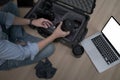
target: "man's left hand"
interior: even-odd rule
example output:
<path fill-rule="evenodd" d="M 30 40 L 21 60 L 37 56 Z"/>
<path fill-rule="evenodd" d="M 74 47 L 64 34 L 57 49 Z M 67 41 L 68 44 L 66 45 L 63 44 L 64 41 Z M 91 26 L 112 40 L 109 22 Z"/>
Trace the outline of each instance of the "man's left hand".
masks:
<path fill-rule="evenodd" d="M 32 25 L 37 26 L 35 27 L 40 27 L 47 28 L 53 25 L 53 23 L 52 22 L 48 20 L 43 18 L 38 18 L 40 19 L 35 19 L 32 21 Z"/>

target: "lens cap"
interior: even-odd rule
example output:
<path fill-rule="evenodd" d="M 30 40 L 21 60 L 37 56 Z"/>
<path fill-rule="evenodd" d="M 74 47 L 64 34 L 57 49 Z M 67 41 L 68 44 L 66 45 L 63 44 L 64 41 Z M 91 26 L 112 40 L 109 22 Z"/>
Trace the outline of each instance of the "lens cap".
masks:
<path fill-rule="evenodd" d="M 81 57 L 84 52 L 84 48 L 82 46 L 78 44 L 79 45 L 74 46 L 72 50 L 73 53 L 76 58 L 77 58 Z"/>

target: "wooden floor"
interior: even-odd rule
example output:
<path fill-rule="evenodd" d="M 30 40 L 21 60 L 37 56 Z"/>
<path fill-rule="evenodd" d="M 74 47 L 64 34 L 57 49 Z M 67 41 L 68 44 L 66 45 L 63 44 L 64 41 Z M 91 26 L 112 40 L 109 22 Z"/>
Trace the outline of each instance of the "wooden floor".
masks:
<path fill-rule="evenodd" d="M 66 46 L 65 46 L 60 43 L 56 43 L 55 46 L 56 46 L 56 50 L 54 54 L 50 57 L 49 58 L 53 64 L 53 66 L 57 68 L 57 71 L 55 75 L 52 79 L 48 79 L 51 80 L 120 80 L 120 66 L 119 64 L 100 74 L 96 69 L 90 60 L 88 56 L 84 53 L 81 58 L 75 58 L 72 54 L 71 49 Z M 87 37 L 98 31 L 100 31 L 106 22 L 109 18 L 110 16 L 114 16 L 120 23 L 120 0 L 96 0 L 96 6 L 94 10 L 93 14 L 91 14 L 91 16 L 90 20 L 88 24 L 88 32 L 86 36 Z M 34 67 L 37 64 L 33 64 L 33 65 L 22 67 L 15 69 L 7 71 L 0 71 L 0 80 L 46 80 L 44 79 L 40 79 L 36 77 Z M 39 36 L 36 32 L 26 27 L 27 28 L 25 28 L 28 33 L 33 32 L 32 35 Z M 24 9 L 21 10 L 24 12 Z"/>

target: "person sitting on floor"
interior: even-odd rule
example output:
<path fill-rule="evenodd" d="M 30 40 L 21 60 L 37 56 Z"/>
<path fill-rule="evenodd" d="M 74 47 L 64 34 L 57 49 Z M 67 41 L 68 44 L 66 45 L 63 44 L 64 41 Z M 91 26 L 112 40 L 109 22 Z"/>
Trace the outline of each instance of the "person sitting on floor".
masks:
<path fill-rule="evenodd" d="M 32 64 L 39 61 L 40 60 L 50 56 L 52 53 L 53 55 L 54 49 L 55 49 L 53 44 L 51 42 L 55 40 L 56 38 L 68 36 L 69 32 L 65 32 L 61 30 L 61 28 L 62 22 L 61 22 L 53 33 L 53 34 L 48 37 L 44 39 L 39 38 L 31 35 L 25 32 L 22 25 L 27 25 L 31 24 L 35 26 L 40 27 L 47 28 L 51 26 L 49 25 L 53 25 L 52 22 L 46 19 L 42 18 L 32 20 L 24 18 L 19 17 L 19 13 L 18 8 L 11 0 L 7 0 L 6 4 L 1 7 L 0 12 L 0 70 L 6 70 L 14 68 L 25 65 Z M 1 5 L 3 4 L 2 0 L 0 0 Z M 20 44 L 21 43 L 23 44 Z"/>

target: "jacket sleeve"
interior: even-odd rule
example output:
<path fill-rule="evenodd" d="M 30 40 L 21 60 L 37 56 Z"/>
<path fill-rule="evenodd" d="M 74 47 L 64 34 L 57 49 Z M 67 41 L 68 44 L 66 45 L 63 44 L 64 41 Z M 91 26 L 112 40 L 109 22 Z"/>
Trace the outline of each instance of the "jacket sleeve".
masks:
<path fill-rule="evenodd" d="M 0 59 L 4 60 L 8 60 L 12 59 L 17 60 L 24 60 L 26 58 L 30 57 L 31 59 L 32 61 L 36 55 L 39 51 L 39 49 L 37 43 L 29 43 L 25 46 L 24 47 L 20 45 L 17 45 L 8 41 L 9 40 L 0 40 Z"/>
<path fill-rule="evenodd" d="M 13 23 L 15 16 L 12 14 L 8 12 L 4 12 L 0 11 L 0 23 L 1 25 L 5 25 L 7 29 L 8 28 L 9 28 Z"/>

